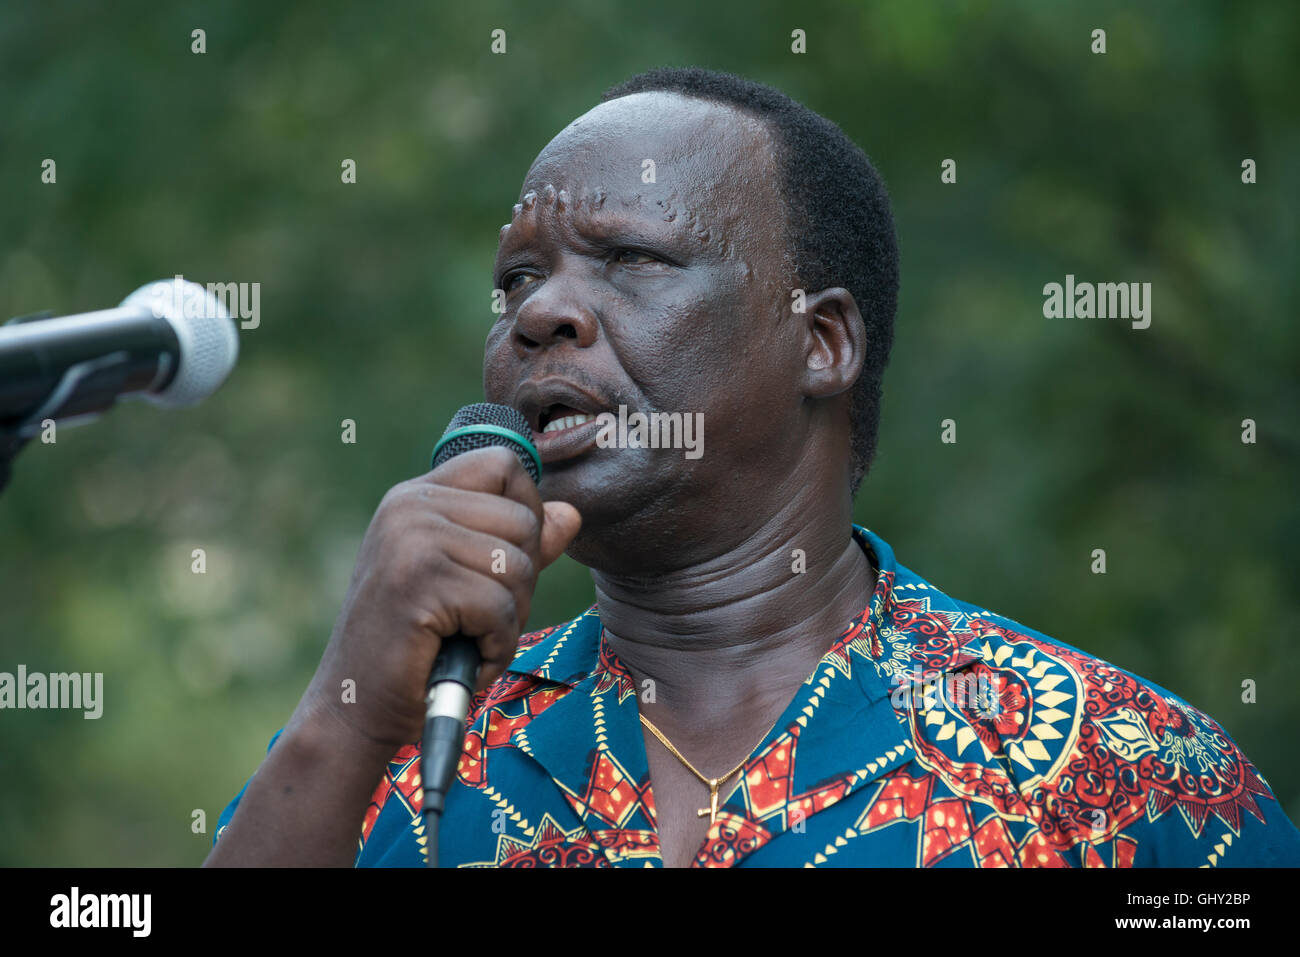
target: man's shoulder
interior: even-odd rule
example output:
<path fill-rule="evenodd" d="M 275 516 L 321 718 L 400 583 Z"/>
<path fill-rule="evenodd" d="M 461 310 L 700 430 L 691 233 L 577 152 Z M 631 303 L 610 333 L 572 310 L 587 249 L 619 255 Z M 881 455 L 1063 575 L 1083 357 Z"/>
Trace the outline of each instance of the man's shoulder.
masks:
<path fill-rule="evenodd" d="M 1169 689 L 1099 656 L 1028 626 L 1017 620 L 959 599 L 952 600 L 979 631 L 978 649 L 982 660 L 1004 671 L 1018 674 L 1032 690 L 1048 695 L 1056 704 L 1065 704 L 1052 694 L 1062 683 L 1047 677 L 1049 671 L 1069 675 L 1080 692 L 1073 702 L 1079 720 L 1093 722 L 1121 706 L 1148 719 L 1162 714 L 1172 707 L 1193 712 L 1223 730 L 1212 718 Z"/>
<path fill-rule="evenodd" d="M 1027 808 L 1040 808 L 1063 845 L 1107 843 L 1118 863 L 1155 852 L 1151 862 L 1217 865 L 1246 827 L 1253 833 L 1263 824 L 1273 836 L 1261 843 L 1259 864 L 1296 852 L 1296 834 L 1259 771 L 1216 720 L 1175 693 L 1110 662 L 986 608 L 946 596 L 973 636 L 965 646 L 974 660 L 963 672 L 979 680 L 966 701 L 947 708 L 969 730 L 948 731 L 948 737 L 980 744 L 986 760 L 1002 767 Z M 963 756 L 937 741 L 943 729 L 921 748 L 942 764 Z"/>
<path fill-rule="evenodd" d="M 908 662 L 926 661 L 950 671 L 973 663 L 1015 681 L 1024 694 L 1046 703 L 1049 719 L 1060 721 L 1059 712 L 1065 710 L 1072 719 L 1086 722 L 1109 711 L 1123 699 L 1131 709 L 1148 716 L 1172 705 L 1197 710 L 1166 688 L 1091 653 L 998 612 L 948 594 L 904 566 L 896 564 L 891 607 L 894 627 L 885 627 L 886 642 L 897 645 L 902 638 L 911 654 L 905 655 L 895 649 L 894 656 Z"/>
<path fill-rule="evenodd" d="M 1198 729 L 1212 732 L 1212 737 L 1201 742 L 1208 750 L 1244 757 L 1218 722 L 1177 694 L 1152 681 L 1099 656 L 1030 627 L 1017 620 L 958 599 L 952 599 L 980 636 L 975 642 L 983 663 L 1001 674 L 1018 677 L 1025 692 L 1044 706 L 1057 723 L 1062 720 L 1053 713 L 1062 710 L 1070 721 L 1095 729 L 1101 741 L 1130 756 L 1182 730 L 1188 734 Z M 1149 730 L 1136 736 L 1122 725 L 1124 721 L 1138 721 Z"/>
<path fill-rule="evenodd" d="M 990 640 L 990 648 L 996 654 L 998 648 L 1013 649 L 1018 645 L 1035 647 L 1046 653 L 1063 655 L 1072 670 L 1102 668 L 1119 672 L 1161 697 L 1178 697 L 1167 689 L 1087 650 L 1033 628 L 1020 621 L 963 600 L 953 598 L 953 603 L 961 612 L 980 625 L 982 635 Z M 1003 652 L 1004 656 L 1010 656 L 1010 650 Z"/>

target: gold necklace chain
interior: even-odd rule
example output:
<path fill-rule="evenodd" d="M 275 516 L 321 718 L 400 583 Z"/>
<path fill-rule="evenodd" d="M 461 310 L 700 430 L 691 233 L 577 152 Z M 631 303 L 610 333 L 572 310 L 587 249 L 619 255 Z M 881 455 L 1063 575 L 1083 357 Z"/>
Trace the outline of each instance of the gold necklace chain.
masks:
<path fill-rule="evenodd" d="M 718 810 L 718 788 L 744 767 L 752 756 L 758 745 L 731 771 L 717 778 L 708 778 L 692 765 L 656 726 L 643 714 L 639 714 L 640 721 L 687 769 L 709 788 L 710 796 L 710 808 L 697 810 L 697 816 L 709 815 L 711 825 L 715 823 Z M 869 576 L 874 585 L 879 573 L 870 553 L 866 553 Z M 775 720 L 758 743 L 761 744 L 776 725 Z"/>
<path fill-rule="evenodd" d="M 667 738 L 644 714 L 639 714 L 641 723 L 677 758 L 702 782 L 710 789 L 710 807 L 697 811 L 697 816 L 710 815 L 710 825 L 715 823 L 718 810 L 718 788 L 744 767 L 752 756 L 758 745 L 732 770 L 717 778 L 708 778 L 696 769 Z M 760 745 L 775 726 L 776 720 L 760 740 Z"/>

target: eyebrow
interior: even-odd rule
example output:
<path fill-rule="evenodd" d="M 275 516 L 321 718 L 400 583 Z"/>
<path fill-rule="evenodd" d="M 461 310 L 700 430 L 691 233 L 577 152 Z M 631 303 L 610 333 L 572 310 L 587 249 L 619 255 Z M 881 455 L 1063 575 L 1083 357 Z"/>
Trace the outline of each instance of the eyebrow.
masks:
<path fill-rule="evenodd" d="M 586 214 L 568 220 L 581 237 L 592 243 L 617 243 L 630 247 L 645 247 L 653 251 L 661 251 L 665 257 L 671 257 L 677 252 L 684 252 L 686 246 L 696 249 L 704 249 L 709 244 L 680 220 L 669 222 L 660 219 L 634 220 L 618 213 L 602 210 L 594 214 Z M 530 238 L 517 238 L 516 223 L 511 223 L 511 228 L 500 242 L 494 261 L 494 276 L 499 279 L 501 273 L 529 246 Z"/>
<path fill-rule="evenodd" d="M 670 245 L 684 238 L 692 238 L 690 231 L 677 222 L 665 222 L 661 220 L 635 220 L 616 214 L 612 215 L 587 217 L 574 223 L 578 232 L 588 239 L 603 240 L 615 239 L 632 244 L 641 243 L 649 245 Z"/>

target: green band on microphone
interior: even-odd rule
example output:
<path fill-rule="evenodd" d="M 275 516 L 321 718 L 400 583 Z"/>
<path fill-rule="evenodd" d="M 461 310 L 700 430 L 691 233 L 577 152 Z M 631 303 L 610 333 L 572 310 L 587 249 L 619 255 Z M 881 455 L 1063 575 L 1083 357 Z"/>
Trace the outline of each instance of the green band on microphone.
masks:
<path fill-rule="evenodd" d="M 542 469 L 542 463 L 538 452 L 530 440 L 516 431 L 498 426 L 484 423 L 462 427 L 451 431 L 445 434 L 436 445 L 431 456 L 431 468 L 433 468 L 439 452 L 443 446 L 451 440 L 462 436 L 488 434 L 499 435 L 523 447 L 530 455 L 536 464 L 540 476 Z"/>

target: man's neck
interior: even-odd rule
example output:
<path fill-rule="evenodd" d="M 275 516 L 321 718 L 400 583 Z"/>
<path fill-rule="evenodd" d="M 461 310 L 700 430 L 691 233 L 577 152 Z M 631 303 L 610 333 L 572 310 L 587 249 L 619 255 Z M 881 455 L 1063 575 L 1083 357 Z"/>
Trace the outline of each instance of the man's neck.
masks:
<path fill-rule="evenodd" d="M 850 517 L 835 515 L 795 527 L 784 514 L 729 550 L 699 564 L 659 576 L 636 577 L 614 576 L 593 570 L 599 614 L 611 648 L 632 674 L 641 711 L 675 742 L 704 741 L 724 727 L 744 727 L 776 718 L 853 616 L 865 607 L 874 584 L 874 572 L 859 544 L 849 535 Z"/>

